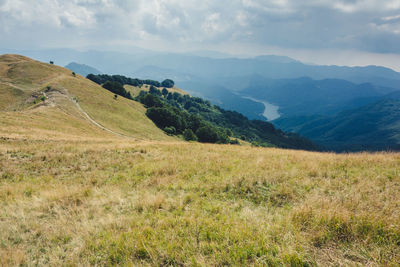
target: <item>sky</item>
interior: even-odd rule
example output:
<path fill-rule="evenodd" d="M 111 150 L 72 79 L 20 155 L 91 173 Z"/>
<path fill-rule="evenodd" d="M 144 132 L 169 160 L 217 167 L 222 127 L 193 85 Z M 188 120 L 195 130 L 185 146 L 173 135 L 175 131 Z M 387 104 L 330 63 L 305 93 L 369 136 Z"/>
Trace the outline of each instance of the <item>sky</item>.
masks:
<path fill-rule="evenodd" d="M 21 49 L 64 48 L 128 51 L 135 46 L 159 51 L 178 52 L 209 50 L 244 56 L 252 56 L 264 54 L 286 55 L 308 63 L 350 65 L 384 65 L 400 71 L 400 0 L 231 0 L 0 0 L 0 47 Z"/>

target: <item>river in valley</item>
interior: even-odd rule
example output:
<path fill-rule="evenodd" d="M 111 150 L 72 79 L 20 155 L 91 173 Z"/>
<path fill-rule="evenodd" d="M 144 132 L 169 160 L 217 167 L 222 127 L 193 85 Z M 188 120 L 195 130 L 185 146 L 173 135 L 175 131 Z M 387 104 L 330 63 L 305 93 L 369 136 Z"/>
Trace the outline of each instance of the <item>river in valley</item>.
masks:
<path fill-rule="evenodd" d="M 256 102 L 262 103 L 265 107 L 264 111 L 262 115 L 269 121 L 275 120 L 276 119 L 280 117 L 280 115 L 278 111 L 280 106 L 274 105 L 265 101 L 260 100 L 250 97 L 244 97 L 244 96 L 242 97 L 253 101 Z"/>

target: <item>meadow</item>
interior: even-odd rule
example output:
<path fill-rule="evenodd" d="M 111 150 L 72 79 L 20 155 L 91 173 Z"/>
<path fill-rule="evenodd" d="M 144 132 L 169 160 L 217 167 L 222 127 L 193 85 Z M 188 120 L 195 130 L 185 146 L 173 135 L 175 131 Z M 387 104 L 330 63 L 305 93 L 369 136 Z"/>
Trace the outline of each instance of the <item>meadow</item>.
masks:
<path fill-rule="evenodd" d="M 168 136 L 146 117 L 144 107 L 140 103 L 120 97 L 115 99 L 113 94 L 90 81 L 63 68 L 16 55 L 2 55 L 0 59 L 0 266 L 220 266 L 224 265 L 243 266 L 398 266 L 400 262 L 400 153 L 371 153 L 339 154 L 255 147 L 248 145 L 222 145 L 185 142 L 179 137 Z"/>
<path fill-rule="evenodd" d="M 400 153 L 371 153 L 343 154 L 323 153 L 232 145 L 213 145 L 175 141 L 141 141 L 124 138 L 70 140 L 66 139 L 40 140 L 17 138 L 1 138 L 0 144 L 0 266 L 26 265 L 73 266 L 101 265 L 146 266 L 220 266 L 224 265 L 263 266 L 326 266 L 387 265 L 396 266 L 400 264 Z"/>

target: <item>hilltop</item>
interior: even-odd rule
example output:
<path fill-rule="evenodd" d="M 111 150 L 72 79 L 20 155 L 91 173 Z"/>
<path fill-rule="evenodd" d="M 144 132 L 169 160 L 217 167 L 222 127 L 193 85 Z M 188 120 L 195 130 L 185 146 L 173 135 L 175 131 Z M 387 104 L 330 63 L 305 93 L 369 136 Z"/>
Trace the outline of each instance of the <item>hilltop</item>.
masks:
<path fill-rule="evenodd" d="M 72 135 L 79 139 L 83 136 L 101 138 L 120 138 L 124 136 L 140 139 L 148 139 L 167 140 L 171 139 L 155 126 L 145 115 L 145 108 L 139 103 L 122 98 L 115 100 L 112 93 L 105 90 L 100 86 L 79 75 L 73 75 L 71 71 L 61 67 L 37 61 L 18 55 L 2 55 L 0 59 L 0 109 L 3 118 L 0 122 L 0 129 L 2 136 L 11 136 L 28 137 L 37 133 L 42 137 L 51 138 L 64 138 L 64 135 Z"/>

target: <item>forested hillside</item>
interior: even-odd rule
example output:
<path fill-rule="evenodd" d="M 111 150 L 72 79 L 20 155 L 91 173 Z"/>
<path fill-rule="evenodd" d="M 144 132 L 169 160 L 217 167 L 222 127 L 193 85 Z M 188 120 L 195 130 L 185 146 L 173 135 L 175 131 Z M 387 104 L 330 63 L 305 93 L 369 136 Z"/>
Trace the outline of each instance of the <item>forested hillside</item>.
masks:
<path fill-rule="evenodd" d="M 147 109 L 147 115 L 153 122 L 167 133 L 171 135 L 183 134 L 187 140 L 198 140 L 202 142 L 219 143 L 238 143 L 237 139 L 242 139 L 258 146 L 276 146 L 286 148 L 311 149 L 317 149 L 316 146 L 306 139 L 291 133 L 285 133 L 280 130 L 275 128 L 271 123 L 259 120 L 250 120 L 238 112 L 225 110 L 209 102 L 198 97 L 169 92 L 166 88 L 173 86 L 173 81 L 167 79 L 161 83 L 151 80 L 143 81 L 118 75 L 94 75 L 90 74 L 88 78 L 100 84 L 105 88 L 124 97 L 131 98 L 131 94 L 123 89 L 123 84 L 139 86 L 146 84 L 151 85 L 149 91 L 142 91 L 135 99 L 141 102 Z M 161 90 L 157 89 L 156 86 L 167 86 Z M 113 84 L 113 89 L 108 87 Z M 120 88 L 120 90 L 113 90 L 116 88 Z M 232 141 L 230 137 L 235 137 Z"/>
<path fill-rule="evenodd" d="M 359 108 L 344 111 L 332 116 L 310 116 L 282 118 L 275 121 L 274 123 L 285 130 L 294 131 L 313 140 L 328 150 L 343 151 L 384 150 L 400 150 L 400 99 L 386 99 L 363 106 Z"/>

